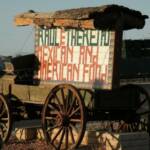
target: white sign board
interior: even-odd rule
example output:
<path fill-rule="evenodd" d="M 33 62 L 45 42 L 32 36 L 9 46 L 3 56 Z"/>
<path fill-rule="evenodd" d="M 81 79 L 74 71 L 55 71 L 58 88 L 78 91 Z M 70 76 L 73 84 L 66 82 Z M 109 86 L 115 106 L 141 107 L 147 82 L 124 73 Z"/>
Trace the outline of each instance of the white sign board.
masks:
<path fill-rule="evenodd" d="M 112 84 L 112 76 L 113 62 L 114 40 L 114 32 L 108 31 L 95 30 L 63 29 L 57 28 L 47 29 L 43 29 L 38 27 L 36 30 L 36 54 L 41 64 L 40 69 L 38 74 L 38 78 L 43 81 L 52 82 L 59 82 L 75 84 L 80 87 L 95 88 L 110 89 Z"/>

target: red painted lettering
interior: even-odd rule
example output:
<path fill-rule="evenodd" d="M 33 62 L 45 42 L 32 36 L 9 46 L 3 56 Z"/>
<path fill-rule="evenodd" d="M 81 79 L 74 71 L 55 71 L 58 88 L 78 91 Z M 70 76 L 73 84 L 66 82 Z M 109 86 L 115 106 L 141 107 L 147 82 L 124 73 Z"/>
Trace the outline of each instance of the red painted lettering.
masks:
<path fill-rule="evenodd" d="M 87 63 L 87 59 L 89 62 L 92 62 L 92 54 L 93 50 L 91 46 L 87 46 L 86 48 L 85 59 L 85 63 Z"/>
<path fill-rule="evenodd" d="M 72 80 L 72 65 L 70 64 L 68 64 L 67 69 L 67 80 L 70 81 Z"/>
<path fill-rule="evenodd" d="M 65 46 L 62 46 L 61 49 L 61 63 L 63 64 L 67 64 L 67 51 Z"/>
<path fill-rule="evenodd" d="M 78 81 L 79 80 L 79 76 L 80 66 L 79 64 L 75 65 L 77 64 L 73 64 L 73 75 L 72 73 L 73 77 L 73 80 L 76 81 L 77 80 Z"/>
<path fill-rule="evenodd" d="M 58 75 L 57 64 L 53 64 L 53 79 L 56 78 L 54 79 L 58 80 Z"/>
<path fill-rule="evenodd" d="M 87 80 L 86 76 L 88 76 L 89 70 L 89 65 L 88 64 L 84 64 L 83 69 L 83 81 L 88 81 L 90 79 L 88 78 Z"/>
<path fill-rule="evenodd" d="M 80 47 L 79 60 L 79 64 L 84 64 L 84 59 L 85 47 L 83 46 Z"/>
<path fill-rule="evenodd" d="M 67 47 L 67 53 L 68 51 L 67 56 L 68 60 L 70 60 L 71 63 L 73 60 L 73 51 L 74 53 L 73 49 L 74 51 L 73 47 L 74 46 L 70 47 Z M 71 59 L 69 59 L 69 58 L 70 58 Z"/>

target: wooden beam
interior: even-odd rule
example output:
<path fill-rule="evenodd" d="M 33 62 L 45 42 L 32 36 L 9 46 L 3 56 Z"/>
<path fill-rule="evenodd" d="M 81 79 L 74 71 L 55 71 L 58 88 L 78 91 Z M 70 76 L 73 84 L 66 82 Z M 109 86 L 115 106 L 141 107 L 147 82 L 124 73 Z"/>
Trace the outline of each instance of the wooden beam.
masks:
<path fill-rule="evenodd" d="M 31 18 L 15 18 L 15 25 L 18 26 L 27 26 L 33 24 L 33 19 Z"/>
<path fill-rule="evenodd" d="M 51 19 L 45 18 L 47 19 L 43 18 L 32 18 L 34 19 L 28 18 L 16 18 L 15 20 L 15 24 L 18 26 L 24 26 L 34 24 L 41 26 L 44 26 L 42 25 L 49 27 L 66 27 L 70 28 L 68 27 L 77 28 L 91 29 L 95 29 L 94 25 L 94 21 L 93 19 L 87 20 L 81 20 L 65 19 Z"/>
<path fill-rule="evenodd" d="M 98 7 L 82 8 L 76 9 L 72 9 L 60 11 L 46 13 L 32 12 L 28 12 L 20 14 L 15 17 L 15 24 L 19 26 L 32 25 L 30 24 L 44 25 L 50 27 L 52 26 L 57 27 L 69 27 L 76 28 L 95 29 L 95 28 L 102 29 L 110 29 L 114 28 L 115 25 L 118 20 L 123 17 L 123 23 L 122 21 L 123 30 L 127 29 L 138 28 L 138 29 L 143 28 L 145 23 L 145 19 L 149 17 L 141 14 L 141 12 L 133 10 L 130 9 L 122 6 L 112 5 L 106 5 L 104 6 Z"/>

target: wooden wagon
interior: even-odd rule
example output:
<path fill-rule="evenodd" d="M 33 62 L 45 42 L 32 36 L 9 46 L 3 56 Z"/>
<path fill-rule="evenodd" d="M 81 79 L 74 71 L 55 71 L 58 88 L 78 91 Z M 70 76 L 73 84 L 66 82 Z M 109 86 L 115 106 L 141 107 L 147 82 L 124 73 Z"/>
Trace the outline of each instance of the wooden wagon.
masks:
<path fill-rule="evenodd" d="M 135 28 L 140 29 L 144 27 L 146 16 L 137 11 L 129 9 L 125 7 L 116 5 L 106 5 L 104 6 L 65 10 L 48 13 L 41 13 L 30 11 L 26 13 L 20 14 L 15 17 L 15 25 L 22 26 L 33 25 L 35 29 L 35 54 L 24 56 L 12 59 L 13 67 L 10 67 L 9 71 L 2 75 L 0 81 L 0 133 L 4 143 L 9 138 L 13 121 L 41 118 L 43 130 L 48 143 L 56 149 L 74 149 L 80 145 L 86 129 L 86 123 L 89 121 L 105 121 L 110 122 L 110 126 L 109 130 L 120 132 L 124 130 L 133 131 L 150 131 L 150 105 L 149 96 L 145 88 L 146 83 L 143 76 L 138 81 L 135 76 L 133 81 L 126 78 L 121 78 L 121 70 L 125 70 L 121 67 L 127 67 L 127 65 L 121 65 L 122 43 L 122 39 L 123 31 Z M 118 126 L 114 128 L 112 122 L 117 122 Z"/>

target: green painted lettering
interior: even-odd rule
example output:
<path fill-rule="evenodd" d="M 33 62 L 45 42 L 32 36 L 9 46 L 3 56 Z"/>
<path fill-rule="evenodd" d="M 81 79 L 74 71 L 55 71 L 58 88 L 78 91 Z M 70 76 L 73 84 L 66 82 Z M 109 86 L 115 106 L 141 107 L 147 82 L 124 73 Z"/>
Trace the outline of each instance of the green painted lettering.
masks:
<path fill-rule="evenodd" d="M 100 33 L 96 30 L 90 30 L 90 45 L 93 46 L 97 46 L 98 44 L 98 33 Z"/>
<path fill-rule="evenodd" d="M 38 31 L 38 45 L 41 46 L 42 46 L 44 42 L 43 39 L 43 32 L 41 28 L 39 28 Z"/>
<path fill-rule="evenodd" d="M 83 31 L 81 30 L 77 30 L 77 35 L 76 33 L 77 37 L 76 35 L 77 41 L 77 46 L 79 46 L 83 45 Z"/>
<path fill-rule="evenodd" d="M 83 33 L 83 45 L 85 45 L 89 46 L 90 44 L 88 37 L 88 31 L 90 30 L 84 30 Z"/>
<path fill-rule="evenodd" d="M 76 30 L 74 29 L 72 30 L 71 31 L 71 45 L 69 46 L 75 46 L 76 44 L 76 40 L 77 42 L 76 37 Z"/>
<path fill-rule="evenodd" d="M 102 31 L 101 34 L 101 44 L 99 45 L 104 46 L 108 46 L 109 44 L 109 32 L 107 31 Z"/>

